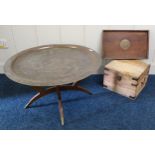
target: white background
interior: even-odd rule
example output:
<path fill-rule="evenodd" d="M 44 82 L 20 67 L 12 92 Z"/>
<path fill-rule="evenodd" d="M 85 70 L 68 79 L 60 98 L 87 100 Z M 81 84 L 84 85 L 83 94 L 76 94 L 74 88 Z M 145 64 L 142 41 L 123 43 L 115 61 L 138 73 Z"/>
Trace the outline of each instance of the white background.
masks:
<path fill-rule="evenodd" d="M 55 0 L 57 1 L 49 0 L 45 0 L 41 1 L 37 0 L 6 0 L 0 1 L 0 24 L 8 25 L 6 24 L 15 25 L 21 24 L 40 25 L 71 25 L 69 24 L 78 25 L 155 25 L 155 8 L 154 1 L 148 0 L 88 0 Z M 155 155 L 155 131 L 0 131 L 0 154 L 5 155 L 32 155 L 58 155 L 75 155 L 95 155 L 140 155 Z M 10 47 L 15 48 L 9 43 Z M 18 48 L 23 46 L 19 45 Z M 9 30 L 8 33 L 12 33 Z M 151 58 L 154 59 L 153 55 Z"/>

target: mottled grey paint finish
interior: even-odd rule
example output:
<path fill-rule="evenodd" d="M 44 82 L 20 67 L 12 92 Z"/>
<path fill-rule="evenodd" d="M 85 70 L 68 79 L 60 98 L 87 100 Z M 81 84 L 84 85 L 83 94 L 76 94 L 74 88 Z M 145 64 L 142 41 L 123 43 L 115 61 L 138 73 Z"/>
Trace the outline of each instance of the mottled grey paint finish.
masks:
<path fill-rule="evenodd" d="M 15 55 L 8 60 L 5 65 L 4 70 L 7 76 L 11 79 L 19 83 L 20 83 L 32 86 L 50 86 L 61 85 L 70 83 L 78 81 L 96 72 L 98 69 L 101 63 L 101 59 L 97 53 L 91 49 L 90 49 L 86 47 L 75 45 L 67 45 L 60 44 L 56 45 L 47 45 L 36 47 L 26 50 L 23 51 Z"/>

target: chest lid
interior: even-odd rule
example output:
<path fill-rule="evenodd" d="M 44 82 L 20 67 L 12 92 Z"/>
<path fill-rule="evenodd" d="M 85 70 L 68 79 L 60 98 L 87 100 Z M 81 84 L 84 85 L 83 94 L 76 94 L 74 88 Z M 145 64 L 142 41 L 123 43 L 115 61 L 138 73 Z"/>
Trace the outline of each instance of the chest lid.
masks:
<path fill-rule="evenodd" d="M 105 68 L 109 69 L 110 70 L 116 71 L 126 76 L 130 76 L 138 79 L 144 72 L 149 66 L 149 65 L 141 61 L 137 60 L 114 60 L 112 61 L 105 66 Z"/>
<path fill-rule="evenodd" d="M 149 39 L 149 32 L 146 30 L 104 30 L 103 33 L 103 40 L 102 38 L 103 44 L 102 42 L 103 48 L 103 57 L 107 59 L 144 59 L 148 58 Z"/>

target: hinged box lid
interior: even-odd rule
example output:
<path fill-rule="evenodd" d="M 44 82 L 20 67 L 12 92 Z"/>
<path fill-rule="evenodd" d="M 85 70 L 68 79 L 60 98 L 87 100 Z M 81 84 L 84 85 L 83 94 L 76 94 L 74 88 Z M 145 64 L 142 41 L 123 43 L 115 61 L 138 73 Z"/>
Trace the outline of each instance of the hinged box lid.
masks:
<path fill-rule="evenodd" d="M 104 30 L 103 33 L 103 57 L 107 59 L 144 59 L 148 58 L 149 42 L 149 31 L 145 30 Z"/>
<path fill-rule="evenodd" d="M 115 71 L 119 72 L 120 73 L 125 76 L 129 76 L 135 78 L 135 79 L 139 79 L 140 77 L 149 66 L 149 65 L 141 61 L 137 60 L 114 60 L 112 61 L 105 66 L 105 68 Z"/>

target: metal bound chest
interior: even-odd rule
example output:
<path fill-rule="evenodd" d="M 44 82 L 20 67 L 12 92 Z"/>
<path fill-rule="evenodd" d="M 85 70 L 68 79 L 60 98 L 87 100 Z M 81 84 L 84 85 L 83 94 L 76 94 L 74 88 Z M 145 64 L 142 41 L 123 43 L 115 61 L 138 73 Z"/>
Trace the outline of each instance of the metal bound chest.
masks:
<path fill-rule="evenodd" d="M 104 30 L 103 33 L 103 44 L 102 42 L 103 48 L 103 57 L 106 59 L 144 59 L 148 58 L 149 40 L 149 32 L 146 30 Z"/>
<path fill-rule="evenodd" d="M 135 99 L 144 87 L 147 81 L 150 65 L 138 60 L 114 60 L 105 66 L 104 73 L 103 86 L 108 89 L 113 91 L 130 98 L 133 99 Z"/>

